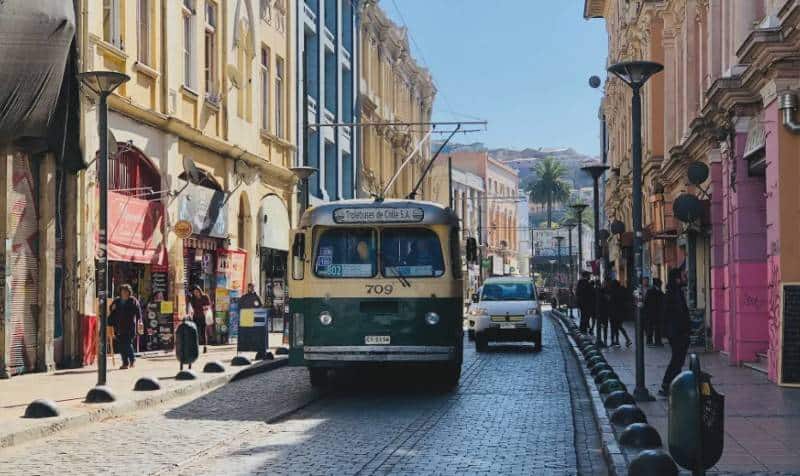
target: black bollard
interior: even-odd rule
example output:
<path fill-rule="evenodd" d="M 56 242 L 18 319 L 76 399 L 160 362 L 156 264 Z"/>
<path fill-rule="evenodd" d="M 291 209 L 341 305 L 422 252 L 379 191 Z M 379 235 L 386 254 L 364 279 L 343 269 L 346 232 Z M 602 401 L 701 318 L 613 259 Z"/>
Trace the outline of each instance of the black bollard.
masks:
<path fill-rule="evenodd" d="M 661 448 L 663 444 L 661 439 L 656 429 L 647 423 L 634 423 L 627 426 L 620 435 L 620 444 L 629 447 L 637 449 L 652 449 Z"/>
<path fill-rule="evenodd" d="M 650 476 L 654 475 L 663 476 L 676 476 L 679 474 L 678 467 L 668 453 L 661 449 L 648 449 L 640 452 L 630 463 L 628 470 L 628 476 Z"/>
<path fill-rule="evenodd" d="M 36 399 L 27 406 L 24 414 L 24 418 L 45 418 L 56 417 L 60 415 L 60 411 L 57 405 L 54 401 L 46 399 Z"/>
<path fill-rule="evenodd" d="M 643 411 L 635 405 L 621 405 L 613 412 L 610 419 L 614 424 L 626 427 L 634 423 L 647 423 L 647 418 Z"/>
<path fill-rule="evenodd" d="M 610 410 L 615 409 L 622 405 L 631 404 L 635 404 L 635 401 L 631 395 L 625 391 L 618 390 L 609 394 L 604 401 L 605 408 Z"/>
<path fill-rule="evenodd" d="M 153 377 L 142 377 L 135 382 L 134 391 L 154 391 L 162 389 L 157 378 Z"/>

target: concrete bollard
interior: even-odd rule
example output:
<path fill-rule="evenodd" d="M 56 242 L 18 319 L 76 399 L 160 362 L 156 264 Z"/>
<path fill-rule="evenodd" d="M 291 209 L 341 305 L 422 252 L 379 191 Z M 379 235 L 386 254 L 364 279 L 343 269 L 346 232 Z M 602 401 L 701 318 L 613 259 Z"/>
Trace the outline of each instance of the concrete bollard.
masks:
<path fill-rule="evenodd" d="M 620 390 L 612 392 L 608 395 L 604 401 L 605 408 L 610 410 L 615 409 L 622 405 L 631 404 L 635 404 L 635 401 L 631 395 L 625 391 Z"/>
<path fill-rule="evenodd" d="M 218 361 L 210 361 L 205 364 L 203 370 L 204 373 L 224 373 L 225 371 L 224 365 Z"/>
<path fill-rule="evenodd" d="M 668 453 L 661 449 L 652 449 L 642 451 L 632 460 L 627 471 L 629 476 L 650 476 L 654 475 L 663 476 L 677 476 L 679 473 L 678 467 Z"/>
<path fill-rule="evenodd" d="M 647 418 L 643 411 L 635 405 L 621 405 L 613 412 L 610 418 L 612 423 L 626 427 L 634 423 L 647 423 Z"/>
<path fill-rule="evenodd" d="M 153 391 L 160 390 L 161 386 L 157 378 L 153 377 L 142 377 L 135 382 L 134 391 Z"/>
<path fill-rule="evenodd" d="M 251 361 L 247 358 L 243 356 L 239 355 L 236 356 L 231 359 L 231 365 L 234 366 L 246 366 L 251 365 Z"/>
<path fill-rule="evenodd" d="M 625 391 L 627 390 L 624 384 L 617 379 L 609 378 L 599 386 L 598 391 L 602 394 L 610 394 L 617 391 Z"/>
<path fill-rule="evenodd" d="M 653 449 L 660 448 L 664 445 L 656 429 L 647 423 L 634 423 L 627 426 L 622 432 L 619 439 L 621 445 L 637 449 Z"/>
<path fill-rule="evenodd" d="M 24 414 L 24 418 L 47 418 L 60 416 L 60 410 L 54 401 L 46 399 L 36 399 L 27 406 Z"/>

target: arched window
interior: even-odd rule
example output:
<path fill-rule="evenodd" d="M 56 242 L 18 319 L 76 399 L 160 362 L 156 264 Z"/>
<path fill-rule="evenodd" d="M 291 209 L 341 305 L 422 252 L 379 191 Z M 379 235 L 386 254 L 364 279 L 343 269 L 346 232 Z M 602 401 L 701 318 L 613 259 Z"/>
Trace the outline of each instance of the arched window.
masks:
<path fill-rule="evenodd" d="M 108 165 L 109 183 L 109 191 L 127 195 L 133 195 L 145 198 L 161 190 L 161 179 L 159 171 L 146 155 L 142 151 L 128 143 L 117 143 L 118 150 L 117 154 L 110 158 Z"/>

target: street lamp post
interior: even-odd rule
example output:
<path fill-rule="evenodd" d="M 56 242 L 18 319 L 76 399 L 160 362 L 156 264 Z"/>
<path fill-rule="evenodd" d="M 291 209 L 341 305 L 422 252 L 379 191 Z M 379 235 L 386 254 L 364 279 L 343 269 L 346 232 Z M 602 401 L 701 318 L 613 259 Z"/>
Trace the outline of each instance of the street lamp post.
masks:
<path fill-rule="evenodd" d="M 557 267 L 559 279 L 559 284 L 563 284 L 560 278 L 562 274 L 561 272 L 562 264 L 562 252 L 561 254 L 563 240 L 566 238 L 562 236 L 554 236 L 557 243 Z"/>
<path fill-rule="evenodd" d="M 578 234 L 578 264 L 577 269 L 580 273 L 583 269 L 582 240 L 582 215 L 584 211 L 587 207 L 587 205 L 582 203 L 577 203 L 569 206 L 575 211 L 577 220 Z"/>
<path fill-rule="evenodd" d="M 616 76 L 632 89 L 632 217 L 634 236 L 633 244 L 634 254 L 634 268 L 631 278 L 631 282 L 634 289 L 634 313 L 636 324 L 636 384 L 633 395 L 637 401 L 649 401 L 653 400 L 645 385 L 643 334 L 641 314 L 642 238 L 642 195 L 641 191 L 642 181 L 641 107 L 641 101 L 640 90 L 651 76 L 663 70 L 663 65 L 654 62 L 644 61 L 621 62 L 609 67 L 608 71 Z"/>
<path fill-rule="evenodd" d="M 576 223 L 570 220 L 564 224 L 568 231 L 568 267 L 569 277 L 570 295 L 571 297 L 574 290 L 574 278 L 575 278 L 573 266 L 573 250 L 572 233 L 575 227 L 577 226 Z M 570 318 L 572 315 L 572 309 L 570 306 Z"/>
<path fill-rule="evenodd" d="M 583 166 L 582 170 L 590 175 L 593 180 L 593 196 L 594 218 L 594 240 L 595 252 L 594 259 L 599 259 L 602 254 L 602 250 L 599 235 L 600 230 L 599 227 L 600 218 L 599 201 L 599 179 L 609 167 L 600 163 Z"/>
<path fill-rule="evenodd" d="M 107 379 L 107 332 L 108 264 L 107 250 L 108 242 L 108 132 L 108 96 L 121 85 L 131 79 L 126 74 L 110 71 L 91 71 L 78 74 L 79 79 L 84 86 L 98 96 L 98 114 L 99 156 L 97 160 L 97 168 L 99 197 L 98 251 L 96 261 L 96 290 L 98 298 L 100 328 L 98 362 L 98 373 L 97 386 L 89 391 L 86 398 L 86 403 L 102 403 L 115 400 L 112 392 L 106 387 Z"/>

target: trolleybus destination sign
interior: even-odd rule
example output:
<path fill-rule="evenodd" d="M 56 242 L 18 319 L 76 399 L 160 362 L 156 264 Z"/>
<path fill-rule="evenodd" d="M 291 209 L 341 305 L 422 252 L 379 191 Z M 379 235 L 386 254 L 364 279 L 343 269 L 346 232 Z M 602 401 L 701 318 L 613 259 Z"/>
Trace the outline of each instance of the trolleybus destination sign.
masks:
<path fill-rule="evenodd" d="M 379 207 L 375 208 L 339 208 L 334 210 L 333 215 L 334 222 L 341 224 L 364 223 L 414 223 L 421 222 L 424 217 L 424 212 L 422 208 L 416 207 L 388 208 L 390 207 Z"/>

